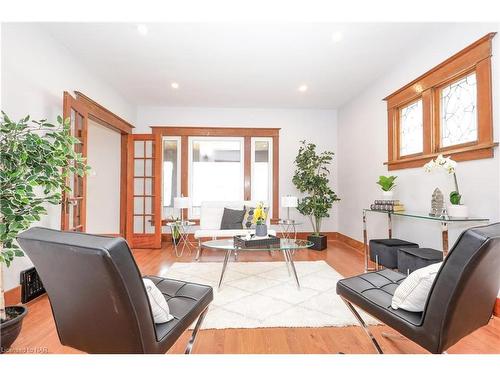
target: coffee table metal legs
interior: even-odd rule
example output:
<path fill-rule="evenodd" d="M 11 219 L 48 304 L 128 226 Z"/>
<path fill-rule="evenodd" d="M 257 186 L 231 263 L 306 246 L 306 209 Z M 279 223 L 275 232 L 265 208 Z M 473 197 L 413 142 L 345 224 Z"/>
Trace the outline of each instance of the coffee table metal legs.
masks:
<path fill-rule="evenodd" d="M 220 290 L 223 281 L 228 262 L 232 252 L 232 250 L 227 250 L 226 253 L 224 260 L 223 266 L 219 282 L 218 287 Z"/>
<path fill-rule="evenodd" d="M 288 261 L 293 272 L 294 277 L 297 285 L 298 290 L 300 290 L 300 285 L 295 267 L 294 263 L 293 262 L 292 254 L 291 254 L 290 250 L 284 250 L 285 254 L 285 255 L 288 259 Z"/>
<path fill-rule="evenodd" d="M 296 270 L 290 250 L 283 250 L 283 254 L 285 259 L 289 276 L 290 276 L 292 272 L 298 289 L 300 291 L 300 285 L 298 277 Z M 218 286 L 219 291 L 223 282 L 228 263 L 231 257 L 233 250 L 227 250 L 225 255 L 222 269 Z"/>

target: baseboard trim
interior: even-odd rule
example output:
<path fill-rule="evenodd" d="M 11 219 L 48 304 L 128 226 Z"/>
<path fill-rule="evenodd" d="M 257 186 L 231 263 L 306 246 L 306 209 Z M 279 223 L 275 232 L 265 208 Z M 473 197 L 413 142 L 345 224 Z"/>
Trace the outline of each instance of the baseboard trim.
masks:
<path fill-rule="evenodd" d="M 494 315 L 498 317 L 500 317 L 500 298 L 497 298 L 496 301 L 495 306 L 494 304 L 493 315 Z"/>
<path fill-rule="evenodd" d="M 8 306 L 16 305 L 21 303 L 21 285 L 19 285 L 7 291 L 6 291 L 4 295 L 5 301 L 5 305 Z"/>
<path fill-rule="evenodd" d="M 352 238 L 344 234 L 337 232 L 337 239 L 342 242 L 343 242 L 356 250 L 360 252 L 364 252 L 364 243 L 355 239 Z"/>

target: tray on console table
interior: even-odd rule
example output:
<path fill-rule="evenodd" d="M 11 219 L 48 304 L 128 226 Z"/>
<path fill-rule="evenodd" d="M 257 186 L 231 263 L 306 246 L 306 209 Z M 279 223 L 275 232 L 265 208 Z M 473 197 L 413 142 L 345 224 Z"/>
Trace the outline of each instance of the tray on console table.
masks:
<path fill-rule="evenodd" d="M 280 238 L 270 235 L 266 238 L 253 238 L 248 240 L 243 236 L 233 236 L 234 245 L 243 248 L 266 248 L 271 247 L 274 245 L 280 244 Z"/>

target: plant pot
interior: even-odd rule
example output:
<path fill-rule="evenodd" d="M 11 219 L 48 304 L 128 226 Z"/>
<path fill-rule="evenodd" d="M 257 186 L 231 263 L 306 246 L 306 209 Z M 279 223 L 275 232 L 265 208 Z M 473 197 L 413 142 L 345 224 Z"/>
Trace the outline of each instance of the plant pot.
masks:
<path fill-rule="evenodd" d="M 308 249 L 319 250 L 317 251 L 323 250 L 327 248 L 327 236 L 325 235 L 308 235 L 307 240 L 313 243 L 313 246 Z"/>
<path fill-rule="evenodd" d="M 255 233 L 257 237 L 263 237 L 267 236 L 267 225 L 265 224 L 257 224 Z"/>
<path fill-rule="evenodd" d="M 394 197 L 394 193 L 391 189 L 391 191 L 382 191 L 382 198 L 386 200 L 392 200 Z"/>
<path fill-rule="evenodd" d="M 448 216 L 453 217 L 458 217 L 462 218 L 464 217 L 468 217 L 469 213 L 468 212 L 468 207 L 465 205 L 458 205 L 451 204 L 447 205 L 447 212 Z"/>
<path fill-rule="evenodd" d="M 27 313 L 28 309 L 24 306 L 7 306 L 6 309 L 7 316 L 7 320 L 2 322 L 0 326 L 0 353 L 5 353 L 10 347 L 17 338 L 21 330 L 22 325 L 22 321 Z"/>

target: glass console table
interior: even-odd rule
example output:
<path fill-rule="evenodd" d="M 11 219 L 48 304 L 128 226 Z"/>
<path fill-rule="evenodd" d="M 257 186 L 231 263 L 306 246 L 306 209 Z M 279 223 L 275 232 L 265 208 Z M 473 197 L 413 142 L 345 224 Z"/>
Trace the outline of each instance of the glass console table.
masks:
<path fill-rule="evenodd" d="M 453 223 L 483 222 L 485 223 L 490 220 L 486 218 L 470 217 L 453 217 L 445 215 L 443 216 L 432 216 L 426 213 L 406 211 L 396 212 L 392 212 L 380 210 L 363 209 L 363 234 L 365 266 L 365 272 L 376 270 L 368 267 L 369 254 L 367 232 L 367 221 L 366 216 L 367 212 L 386 214 L 388 219 L 388 237 L 392 239 L 392 216 L 400 216 L 410 218 L 439 222 L 441 226 L 442 238 L 442 243 L 443 257 L 446 257 L 449 249 L 448 236 L 448 224 Z"/>

